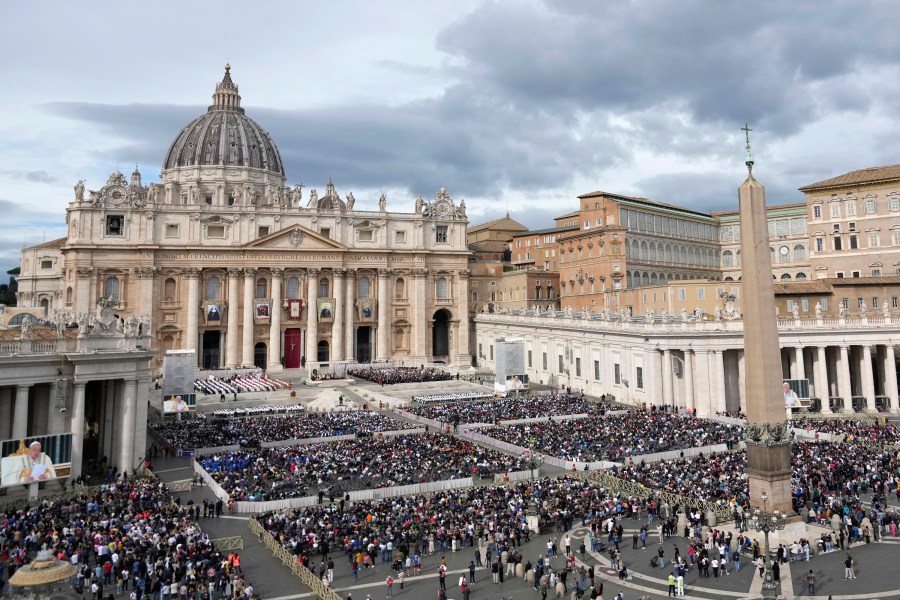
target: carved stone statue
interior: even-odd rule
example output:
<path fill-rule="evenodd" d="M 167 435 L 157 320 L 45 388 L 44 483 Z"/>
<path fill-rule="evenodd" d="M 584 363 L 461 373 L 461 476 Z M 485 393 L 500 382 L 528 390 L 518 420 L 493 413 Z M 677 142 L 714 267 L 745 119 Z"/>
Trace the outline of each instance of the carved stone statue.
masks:
<path fill-rule="evenodd" d="M 649 323 L 653 323 L 654 319 L 654 312 L 652 308 L 647 308 L 645 311 L 644 319 L 645 317 L 645 322 Z"/>
<path fill-rule="evenodd" d="M 860 313 L 863 317 L 867 316 L 867 306 L 864 302 L 860 307 Z"/>
<path fill-rule="evenodd" d="M 95 190 L 91 190 L 90 192 L 89 190 L 89 203 L 93 205 L 96 205 L 100 200 L 100 192 Z"/>
<path fill-rule="evenodd" d="M 346 202 L 347 210 L 353 210 L 354 208 L 355 202 L 355 198 L 352 192 L 348 192 Z"/>
<path fill-rule="evenodd" d="M 689 319 L 689 314 L 686 308 L 687 307 L 682 307 L 681 312 L 681 318 L 683 322 L 687 322 Z"/>
<path fill-rule="evenodd" d="M 75 201 L 80 202 L 84 202 L 84 189 L 85 191 L 84 181 L 80 179 L 74 186 L 75 197 Z"/>
<path fill-rule="evenodd" d="M 30 315 L 26 315 L 21 322 L 20 331 L 20 340 L 30 339 L 31 337 L 33 325 L 33 317 Z"/>
<path fill-rule="evenodd" d="M 78 316 L 78 336 L 83 337 L 87 336 L 91 329 L 92 315 L 88 313 L 83 313 Z"/>
<path fill-rule="evenodd" d="M 379 211 L 384 212 L 386 212 L 386 194 L 382 193 L 379 199 Z"/>
<path fill-rule="evenodd" d="M 233 192 L 233 196 L 235 201 L 235 205 L 239 205 L 243 204 L 244 196 L 244 188 L 238 186 Z"/>
<path fill-rule="evenodd" d="M 147 198 L 149 203 L 153 204 L 157 203 L 158 199 L 159 189 L 160 188 L 159 184 L 150 184 L 148 188 Z"/>
<path fill-rule="evenodd" d="M 123 325 L 124 335 L 127 337 L 137 337 L 139 330 L 139 326 L 140 324 L 138 320 L 134 315 L 131 315 L 125 319 Z"/>
<path fill-rule="evenodd" d="M 424 204 L 424 201 L 421 195 L 418 195 L 415 202 L 415 213 L 419 214 L 422 213 L 423 208 Z"/>
<path fill-rule="evenodd" d="M 798 304 L 794 303 L 792 306 L 791 311 L 794 319 L 799 319 L 800 314 L 799 316 L 800 310 Z"/>
<path fill-rule="evenodd" d="M 839 317 L 842 318 L 846 317 L 846 314 L 847 310 L 843 304 L 839 304 Z"/>
<path fill-rule="evenodd" d="M 882 313 L 885 318 L 887 318 L 890 316 L 889 307 L 887 301 L 884 301 L 882 305 Z"/>
<path fill-rule="evenodd" d="M 317 190 L 313 189 L 310 192 L 310 196 L 309 205 L 310 207 L 317 208 L 318 202 L 318 197 Z"/>
<path fill-rule="evenodd" d="M 822 306 L 820 302 L 817 302 L 815 306 L 815 312 L 816 318 L 821 318 L 822 314 Z"/>
<path fill-rule="evenodd" d="M 722 310 L 717 304 L 714 308 L 714 317 L 715 321 L 721 321 L 722 319 Z"/>
<path fill-rule="evenodd" d="M 292 190 L 290 196 L 290 201 L 293 206 L 299 206 L 302 198 L 302 189 L 300 184 L 296 184 Z"/>

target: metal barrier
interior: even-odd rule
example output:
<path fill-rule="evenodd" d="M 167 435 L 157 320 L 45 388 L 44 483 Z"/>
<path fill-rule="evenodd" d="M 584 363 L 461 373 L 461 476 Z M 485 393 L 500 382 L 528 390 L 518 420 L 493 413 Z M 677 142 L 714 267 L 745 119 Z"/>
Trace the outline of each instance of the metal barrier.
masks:
<path fill-rule="evenodd" d="M 213 546 L 220 552 L 235 550 L 243 550 L 244 546 L 242 536 L 231 536 L 233 537 L 218 538 L 210 541 Z"/>
<path fill-rule="evenodd" d="M 193 480 L 189 479 L 184 480 L 180 480 L 171 482 L 166 484 L 170 492 L 189 492 L 193 487 Z"/>
<path fill-rule="evenodd" d="M 686 506 L 699 509 L 704 512 L 711 511 L 715 514 L 718 523 L 733 520 L 733 512 L 731 508 L 670 492 L 649 488 L 641 484 L 624 480 L 607 473 L 594 471 L 586 475 L 610 490 L 621 492 L 635 497 L 647 499 L 652 498 L 667 503 L 670 507 L 675 505 Z"/>
<path fill-rule="evenodd" d="M 296 557 L 285 548 L 279 544 L 275 540 L 255 518 L 251 517 L 248 522 L 248 526 L 251 532 L 259 537 L 260 541 L 266 545 L 277 559 L 281 560 L 284 565 L 289 567 L 294 575 L 298 577 L 302 583 L 311 589 L 316 596 L 322 600 L 343 600 L 340 596 L 325 584 L 311 571 L 296 561 Z"/>

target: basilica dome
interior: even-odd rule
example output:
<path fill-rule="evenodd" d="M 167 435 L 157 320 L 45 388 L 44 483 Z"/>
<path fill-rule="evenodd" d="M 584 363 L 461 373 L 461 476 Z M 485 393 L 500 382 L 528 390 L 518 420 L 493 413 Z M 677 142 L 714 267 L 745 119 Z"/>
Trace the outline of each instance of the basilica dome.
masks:
<path fill-rule="evenodd" d="M 217 85 L 213 98 L 213 103 L 205 114 L 197 118 L 183 128 L 168 150 L 163 169 L 167 170 L 198 165 L 231 166 L 266 170 L 284 178 L 284 169 L 280 154 L 271 137 L 260 125 L 246 115 L 240 104 L 238 86 L 233 83 L 230 73 L 230 65 L 226 65 L 223 80 Z"/>

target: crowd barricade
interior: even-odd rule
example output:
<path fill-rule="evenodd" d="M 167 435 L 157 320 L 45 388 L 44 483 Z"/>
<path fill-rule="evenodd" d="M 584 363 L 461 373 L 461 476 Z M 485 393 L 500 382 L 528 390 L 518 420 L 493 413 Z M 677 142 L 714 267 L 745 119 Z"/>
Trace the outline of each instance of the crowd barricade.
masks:
<path fill-rule="evenodd" d="M 341 596 L 323 583 L 321 579 L 308 569 L 297 562 L 296 557 L 274 539 L 256 519 L 251 517 L 248 523 L 250 531 L 259 538 L 278 560 L 290 568 L 293 574 L 299 578 L 302 583 L 312 590 L 315 595 L 321 600 L 342 600 Z"/>
<path fill-rule="evenodd" d="M 554 421 L 575 420 L 587 418 L 589 415 L 585 413 L 580 413 L 576 414 L 567 414 L 547 416 L 529 418 L 512 420 L 502 420 L 498 422 L 502 426 L 533 423 Z"/>
<path fill-rule="evenodd" d="M 816 430 L 811 430 L 800 428 L 791 428 L 792 433 L 794 434 L 795 438 L 801 438 L 804 440 L 817 440 L 838 443 L 845 441 L 846 436 L 843 434 L 820 432 Z"/>
<path fill-rule="evenodd" d="M 721 423 L 730 425 L 734 425 L 743 427 L 747 425 L 746 419 L 735 418 L 722 415 L 711 414 L 704 418 L 708 420 Z"/>
<path fill-rule="evenodd" d="M 439 421 L 420 416 L 398 408 L 394 408 L 393 411 L 396 415 L 406 418 L 415 422 L 423 424 L 441 431 L 446 424 L 442 423 Z"/>
<path fill-rule="evenodd" d="M 646 463 L 659 462 L 678 458 L 683 454 L 684 457 L 690 457 L 705 454 L 728 452 L 727 445 L 723 443 L 719 444 L 697 447 L 693 447 L 640 455 L 628 456 L 623 458 L 622 462 Z M 743 442 L 739 442 L 738 447 L 743 448 Z"/>
<path fill-rule="evenodd" d="M 318 496 L 304 496 L 306 497 L 285 498 L 285 499 L 262 501 L 235 501 L 235 512 L 242 513 L 257 514 L 277 510 L 314 506 L 318 504 Z"/>
<path fill-rule="evenodd" d="M 594 461 L 586 462 L 543 455 L 542 460 L 547 464 L 561 468 L 571 472 L 574 466 L 575 471 L 581 472 L 587 470 L 594 470 L 607 469 L 621 464 L 611 461 Z"/>
<path fill-rule="evenodd" d="M 363 501 L 402 496 L 419 495 L 436 491 L 456 489 L 474 486 L 474 481 L 472 477 L 458 479 L 435 481 L 399 486 L 395 486 L 383 488 L 373 488 L 362 490 L 351 491 L 347 493 L 351 501 Z"/>
<path fill-rule="evenodd" d="M 213 494 L 224 502 L 228 502 L 229 495 L 212 477 L 200 464 L 198 461 L 194 460 L 193 465 L 194 470 L 203 480 Z"/>
<path fill-rule="evenodd" d="M 417 428 L 411 429 L 401 430 L 379 431 L 371 432 L 375 437 L 379 436 L 390 437 L 403 435 L 424 434 L 426 429 L 424 428 Z"/>
<path fill-rule="evenodd" d="M 536 465 L 534 470 L 516 471 L 495 474 L 493 482 L 497 484 L 520 481 L 531 479 L 533 475 L 540 477 L 538 470 L 538 465 Z"/>
<path fill-rule="evenodd" d="M 318 443 L 327 443 L 331 442 L 356 439 L 356 434 L 347 434 L 349 435 L 328 436 L 309 438 L 279 440 L 277 441 L 261 442 L 260 446 L 264 448 L 269 448 L 284 447 L 296 445 L 302 445 Z"/>
<path fill-rule="evenodd" d="M 237 444 L 232 445 L 202 448 L 193 448 L 192 453 L 188 456 L 203 456 L 216 454 L 220 454 L 228 452 L 235 452 L 241 450 L 241 446 Z"/>
<path fill-rule="evenodd" d="M 601 471 L 596 471 L 587 474 L 588 479 L 592 479 L 612 491 L 622 493 L 626 495 L 646 499 L 653 498 L 672 507 L 677 506 L 686 506 L 699 509 L 704 512 L 711 511 L 715 514 L 719 524 L 733 520 L 733 511 L 730 506 L 713 503 L 683 495 L 651 488 L 639 483 L 625 480 Z"/>

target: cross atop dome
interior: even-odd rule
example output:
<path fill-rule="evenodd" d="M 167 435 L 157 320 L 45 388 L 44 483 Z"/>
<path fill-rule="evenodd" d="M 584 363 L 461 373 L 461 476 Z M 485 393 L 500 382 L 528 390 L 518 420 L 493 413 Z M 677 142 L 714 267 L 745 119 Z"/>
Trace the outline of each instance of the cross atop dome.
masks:
<path fill-rule="evenodd" d="M 221 82 L 216 85 L 215 93 L 213 95 L 213 104 L 209 109 L 210 111 L 217 110 L 234 110 L 243 112 L 240 106 L 240 96 L 238 92 L 238 86 L 234 84 L 230 74 L 231 65 L 226 63 L 224 76 Z"/>

